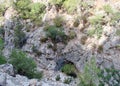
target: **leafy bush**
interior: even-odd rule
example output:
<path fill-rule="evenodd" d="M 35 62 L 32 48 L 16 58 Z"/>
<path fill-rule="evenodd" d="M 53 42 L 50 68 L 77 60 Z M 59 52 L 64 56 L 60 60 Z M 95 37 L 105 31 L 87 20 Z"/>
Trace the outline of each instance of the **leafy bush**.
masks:
<path fill-rule="evenodd" d="M 4 42 L 0 37 L 0 54 L 1 52 L 4 47 Z"/>
<path fill-rule="evenodd" d="M 68 12 L 69 13 L 73 13 L 77 8 L 78 3 L 79 5 L 78 0 L 65 0 L 63 4 L 63 6 Z"/>
<path fill-rule="evenodd" d="M 84 36 L 81 37 L 81 40 L 80 40 L 83 45 L 86 43 L 87 38 L 88 37 L 84 35 Z"/>
<path fill-rule="evenodd" d="M 77 1 L 79 0 L 50 0 L 50 3 L 54 5 L 62 6 L 66 9 L 68 13 L 73 13 L 77 8 L 78 2 L 81 0 Z"/>
<path fill-rule="evenodd" d="M 106 5 L 104 5 L 103 8 L 105 12 L 109 14 L 109 13 L 113 13 L 113 11 L 112 7 L 108 4 Z"/>
<path fill-rule="evenodd" d="M 88 8 L 88 3 L 84 1 L 83 0 L 80 4 L 82 8 L 83 7 L 85 8 L 83 9 Z"/>
<path fill-rule="evenodd" d="M 44 16 L 46 6 L 44 4 L 38 3 L 34 3 L 30 5 L 30 14 L 29 15 L 31 16 L 29 16 L 32 21 L 37 25 L 40 25 L 42 21 L 41 21 L 43 16 Z"/>
<path fill-rule="evenodd" d="M 15 7 L 13 7 L 17 10 L 20 15 L 20 17 L 24 18 L 22 19 L 27 19 L 29 16 L 29 10 L 30 10 L 29 6 L 31 2 L 31 0 L 18 0 L 14 3 Z"/>
<path fill-rule="evenodd" d="M 79 19 L 75 19 L 75 20 L 73 24 L 74 27 L 78 27 L 80 23 Z"/>
<path fill-rule="evenodd" d="M 61 27 L 63 23 L 63 18 L 59 16 L 57 16 L 54 20 L 54 25 L 55 23 L 56 27 Z"/>
<path fill-rule="evenodd" d="M 38 3 L 32 3 L 31 0 L 18 0 L 15 4 L 15 8 L 18 12 L 19 13 L 21 18 L 26 19 L 31 19 L 31 22 L 32 20 L 35 25 L 40 25 L 41 23 L 42 18 L 45 12 L 45 10 L 46 6 L 44 4 Z"/>
<path fill-rule="evenodd" d="M 80 82 L 79 86 L 106 86 L 104 85 L 113 86 L 119 86 L 120 85 L 120 81 L 119 83 L 120 80 L 120 76 L 119 78 L 120 74 L 120 70 L 116 70 L 114 67 L 110 68 L 106 68 L 102 69 L 98 68 L 95 61 L 95 58 L 91 58 L 91 60 L 86 64 L 85 65 L 83 73 L 80 74 Z"/>
<path fill-rule="evenodd" d="M 95 34 L 96 34 L 98 39 L 101 37 L 103 30 L 101 25 L 96 25 L 96 27 Z"/>
<path fill-rule="evenodd" d="M 3 38 L 5 31 L 5 29 L 4 31 L 3 26 L 0 26 L 0 34 Z"/>
<path fill-rule="evenodd" d="M 0 16 L 4 16 L 3 15 L 5 11 L 5 6 L 1 4 L 0 5 Z"/>
<path fill-rule="evenodd" d="M 10 61 L 8 61 L 12 64 L 16 71 L 16 73 L 27 76 L 29 78 L 36 78 L 40 79 L 42 76 L 41 72 L 37 72 L 36 69 L 36 64 L 33 60 L 33 59 L 27 57 L 27 56 L 24 52 L 17 50 L 13 50 L 10 56 Z"/>
<path fill-rule="evenodd" d="M 99 86 L 105 86 L 106 83 L 108 86 L 119 86 L 120 84 L 119 80 L 120 82 L 120 70 L 116 70 L 113 66 L 112 68 L 105 68 L 104 70 L 100 70 L 102 71 L 98 74 L 100 79 L 100 83 Z"/>
<path fill-rule="evenodd" d="M 24 32 L 22 31 L 23 25 L 19 23 L 15 26 L 14 35 L 14 37 L 15 47 L 20 48 L 25 44 L 26 40 L 26 36 Z"/>
<path fill-rule="evenodd" d="M 46 27 L 45 28 L 45 29 L 47 37 L 51 38 L 52 41 L 56 43 L 59 42 L 61 42 L 66 43 L 67 39 L 66 41 L 67 37 L 63 31 L 63 29 L 61 28 L 59 28 L 55 26 L 48 26 Z"/>
<path fill-rule="evenodd" d="M 120 12 L 117 12 L 113 13 L 111 20 L 111 23 L 114 24 L 118 21 L 120 20 Z"/>
<path fill-rule="evenodd" d="M 4 43 L 2 39 L 0 37 L 0 65 L 3 64 L 5 64 L 7 62 L 5 58 L 2 54 L 2 51 L 4 47 Z"/>
<path fill-rule="evenodd" d="M 93 16 L 89 18 L 89 22 L 92 24 L 93 28 L 94 29 L 88 30 L 88 34 L 91 36 L 95 35 L 94 34 L 98 37 L 96 38 L 100 38 L 102 34 L 103 29 L 102 28 L 103 19 L 103 15 L 102 14 L 98 14 L 98 15 Z"/>
<path fill-rule="evenodd" d="M 46 37 L 42 37 L 40 40 L 41 43 L 43 43 L 47 41 L 49 39 Z"/>
<path fill-rule="evenodd" d="M 72 80 L 72 78 L 68 78 L 64 80 L 65 85 L 66 84 L 70 84 L 70 83 Z"/>
<path fill-rule="evenodd" d="M 50 0 L 50 3 L 55 5 L 58 4 L 58 5 L 62 5 L 65 0 Z"/>
<path fill-rule="evenodd" d="M 2 55 L 0 55 L 0 65 L 3 64 L 5 64 L 7 62 L 4 56 Z"/>
<path fill-rule="evenodd" d="M 102 21 L 103 17 L 103 15 L 99 14 L 94 16 L 93 16 L 89 18 L 89 22 L 93 25 L 95 25 L 99 23 L 99 25 Z"/>
<path fill-rule="evenodd" d="M 38 56 L 42 55 L 42 52 L 38 50 L 39 49 L 35 46 L 33 46 L 32 49 L 34 53 Z"/>
<path fill-rule="evenodd" d="M 120 32 L 119 28 L 116 32 L 116 35 L 119 36 L 120 36 Z"/>
<path fill-rule="evenodd" d="M 61 80 L 60 79 L 60 75 L 57 75 L 56 80 L 57 81 Z"/>
<path fill-rule="evenodd" d="M 118 21 L 116 20 L 120 20 L 120 12 L 115 12 L 113 15 L 112 19 Z"/>
<path fill-rule="evenodd" d="M 88 29 L 87 33 L 89 36 L 93 36 L 95 33 L 95 28 L 93 28 L 89 30 Z"/>
<path fill-rule="evenodd" d="M 95 25 L 93 29 L 88 30 L 87 32 L 89 36 L 95 36 L 93 35 L 97 36 L 98 39 L 101 37 L 103 30 L 101 25 L 100 24 L 96 24 L 98 25 Z"/>
<path fill-rule="evenodd" d="M 94 58 L 93 58 L 89 61 L 91 62 L 89 62 L 85 65 L 84 70 L 82 74 L 80 74 L 80 82 L 79 86 L 98 86 L 99 82 L 98 73 L 100 73 L 100 71 L 98 67 L 97 69 L 96 63 Z"/>
<path fill-rule="evenodd" d="M 103 50 L 103 45 L 98 45 L 98 48 L 97 50 L 100 54 Z"/>
<path fill-rule="evenodd" d="M 4 16 L 4 14 L 7 8 L 11 6 L 12 6 L 13 2 L 13 0 L 1 0 L 0 3 L 0 17 L 3 16 Z"/>
<path fill-rule="evenodd" d="M 71 76 L 76 77 L 76 69 L 74 65 L 69 63 L 70 64 L 65 64 L 61 69 L 62 72 L 66 74 Z"/>
<path fill-rule="evenodd" d="M 69 39 L 73 39 L 77 36 L 76 35 L 75 31 L 70 31 L 69 34 Z"/>

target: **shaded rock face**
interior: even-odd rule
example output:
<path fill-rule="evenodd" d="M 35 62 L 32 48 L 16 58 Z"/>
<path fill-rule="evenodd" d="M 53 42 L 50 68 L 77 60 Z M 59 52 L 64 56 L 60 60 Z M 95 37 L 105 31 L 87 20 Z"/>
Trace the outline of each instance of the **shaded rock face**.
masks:
<path fill-rule="evenodd" d="M 5 30 L 4 37 L 5 43 L 5 47 L 3 51 L 3 54 L 8 58 L 11 51 L 14 47 L 14 41 L 13 43 L 14 39 L 14 36 L 13 38 L 14 34 L 14 31 L 13 30 L 14 24 L 12 19 L 10 18 L 13 17 L 15 14 L 15 10 L 11 7 L 9 7 L 6 11 L 4 17 L 5 18 L 4 25 L 4 32 Z M 11 1 L 12 0 L 9 0 L 8 3 Z M 6 1 L 7 0 L 5 0 L 5 1 Z"/>
<path fill-rule="evenodd" d="M 56 61 L 57 62 L 57 66 L 59 66 L 59 68 L 63 65 L 65 61 L 73 63 L 78 71 L 82 72 L 83 70 L 83 68 L 86 62 L 90 60 L 92 56 L 92 51 L 91 51 L 85 46 L 80 43 L 80 37 L 82 36 L 79 32 L 80 31 L 77 31 L 78 33 L 77 36 L 78 34 L 77 38 L 74 39 L 68 42 L 68 43 L 65 47 L 61 52 L 61 54 Z"/>
<path fill-rule="evenodd" d="M 109 34 L 106 36 L 102 36 L 99 40 L 95 40 L 95 39 L 89 41 L 92 43 L 96 43 L 96 45 L 102 45 L 103 50 L 102 48 L 100 53 L 99 51 L 98 53 L 99 48 L 93 49 L 93 50 L 89 48 L 89 43 L 84 45 L 81 44 L 79 40 L 81 39 L 77 38 L 77 39 L 73 41 L 73 40 L 69 42 L 67 46 L 65 48 L 62 53 L 63 55 L 62 57 L 71 62 L 74 63 L 74 64 L 79 71 L 81 72 L 83 70 L 84 64 L 92 58 L 90 57 L 94 57 L 96 58 L 96 62 L 98 66 L 100 66 L 104 68 L 104 67 L 106 68 L 110 68 L 111 66 L 115 66 L 115 68 L 120 69 L 120 65 L 118 61 L 119 61 L 120 57 L 119 59 L 120 56 L 118 52 L 120 51 L 119 48 L 116 48 L 117 45 L 120 45 L 120 38 L 119 36 L 115 36 L 115 31 L 117 31 L 112 29 L 116 27 L 109 27 L 109 26 L 105 28 L 109 29 L 111 30 L 104 30 L 103 34 L 104 35 L 104 33 L 105 33 Z M 90 46 L 92 47 L 91 44 Z"/>
<path fill-rule="evenodd" d="M 63 52 L 65 53 L 63 55 L 65 59 L 73 63 L 80 72 L 82 71 L 85 63 L 90 59 L 90 54 L 92 53 L 88 53 L 90 52 L 82 48 L 83 47 L 79 44 L 76 45 L 72 46 L 71 45 L 71 50 L 67 52 Z"/>
<path fill-rule="evenodd" d="M 103 45 L 103 53 L 98 53 L 95 51 L 91 51 L 86 45 L 82 45 L 80 42 L 80 39 L 82 35 L 76 36 L 78 37 L 74 40 L 70 40 L 72 41 L 68 42 L 67 46 L 63 45 L 59 43 L 57 44 L 57 48 L 58 48 L 57 52 L 53 51 L 53 50 L 48 48 L 49 43 L 50 44 L 53 45 L 53 43 L 52 42 L 48 40 L 44 43 L 43 44 L 40 40 L 44 37 L 45 37 L 45 33 L 43 30 L 44 27 L 39 27 L 39 28 L 34 30 L 34 31 L 26 33 L 26 34 L 28 37 L 28 38 L 25 45 L 22 48 L 22 50 L 27 52 L 30 56 L 31 57 L 35 59 L 37 63 L 39 68 L 41 69 L 54 70 L 59 70 L 65 59 L 73 63 L 79 71 L 82 71 L 85 63 L 91 58 L 93 53 L 97 53 L 93 55 L 97 57 L 98 64 L 105 65 L 103 66 L 109 67 L 114 64 L 117 67 L 115 68 L 120 68 L 118 63 L 119 59 L 119 50 L 114 49 L 113 47 L 114 47 L 119 44 L 120 44 L 120 40 L 119 37 L 115 36 L 114 35 L 115 31 L 111 31 L 111 28 L 109 27 L 110 31 L 106 30 L 107 27 L 105 28 L 103 33 L 105 33 L 108 35 L 106 36 L 102 36 L 98 41 L 99 45 Z M 13 36 L 14 34 L 12 29 L 10 29 L 13 25 L 12 21 L 8 21 L 6 20 L 5 28 L 4 28 L 6 32 L 5 33 L 5 45 L 6 45 L 4 49 L 4 55 L 8 57 L 11 51 L 14 47 L 13 38 L 14 40 Z M 35 51 L 34 53 L 33 46 L 34 46 L 35 46 L 38 54 L 37 56 Z M 96 40 L 91 40 L 94 41 Z M 114 59 L 115 58 L 117 59 Z"/>
<path fill-rule="evenodd" d="M 45 34 L 44 30 L 43 32 L 43 27 L 41 27 L 37 29 L 31 33 L 28 33 L 28 38 L 25 45 L 22 47 L 22 50 L 28 52 L 28 54 L 31 56 L 29 57 L 33 57 L 36 61 L 39 67 L 45 69 L 52 69 L 53 70 L 55 66 L 54 57 L 55 59 L 56 55 L 54 51 L 52 49 L 48 48 L 49 43 L 50 44 L 53 45 L 53 43 L 49 41 L 47 41 L 43 43 L 42 44 L 41 39 L 46 37 Z"/>
<path fill-rule="evenodd" d="M 86 62 L 90 60 L 92 56 L 96 57 L 96 59 L 97 65 L 108 68 L 112 66 L 113 65 L 116 67 L 114 68 L 120 69 L 120 48 L 116 48 L 117 45 L 120 45 L 120 36 L 115 36 L 116 29 L 117 28 L 112 26 L 107 25 L 103 28 L 103 32 L 102 35 L 100 39 L 90 38 L 86 39 L 87 42 L 83 45 L 80 41 L 82 37 L 83 36 L 87 34 L 83 33 L 79 33 L 79 30 L 82 29 L 78 27 L 76 31 L 78 37 L 68 42 L 68 44 L 66 45 L 59 43 L 56 44 L 57 51 L 52 50 L 54 49 L 48 48 L 48 45 L 54 45 L 49 38 L 44 44 L 41 40 L 42 39 L 45 37 L 45 33 L 43 29 L 45 27 L 43 26 L 35 28 L 34 29 L 33 31 L 27 32 L 25 28 L 23 28 L 23 30 L 26 34 L 28 38 L 27 37 L 26 43 L 23 47 L 22 45 L 22 51 L 24 51 L 37 62 L 38 70 L 43 70 L 45 75 L 41 81 L 34 79 L 29 80 L 28 78 L 23 76 L 17 75 L 14 77 L 13 78 L 14 72 L 12 65 L 8 64 L 2 65 L 0 67 L 0 85 L 5 86 L 53 86 L 78 86 L 74 83 L 69 84 L 71 85 L 67 85 L 63 83 L 67 76 L 57 71 L 60 71 L 61 68 L 65 61 L 66 61 L 70 62 L 74 64 L 78 71 L 82 72 L 85 64 L 86 64 Z M 11 17 L 14 13 L 12 8 L 9 8 L 6 12 L 4 17 L 5 17 L 4 27 L 5 33 L 4 35 L 5 45 L 3 52 L 6 57 L 9 58 L 9 56 L 12 50 L 12 49 L 16 48 L 14 46 L 14 29 L 13 31 L 14 24 L 12 20 L 10 19 Z M 72 24 L 74 20 L 74 14 L 73 16 L 62 13 L 64 14 L 61 14 L 57 13 L 55 6 L 52 6 L 50 10 L 46 12 L 42 21 L 45 22 L 49 22 L 50 25 L 53 25 L 52 19 L 53 19 L 58 15 L 63 15 L 66 20 L 66 26 L 63 27 L 68 28 L 65 30 L 66 34 L 68 31 L 67 29 L 70 28 L 74 28 Z M 42 2 L 46 4 L 47 5 L 48 4 L 48 0 L 33 0 L 33 2 Z M 59 75 L 60 73 L 61 79 L 58 83 L 55 79 L 57 75 Z M 103 50 L 100 52 L 98 52 L 97 47 L 98 49 L 98 45 L 102 45 Z M 115 8 L 120 8 L 120 7 L 119 3 L 115 3 Z M 92 48 L 94 44 L 97 45 L 94 49 L 90 49 Z M 105 15 L 105 12 L 101 12 Z M 118 28 L 120 27 L 118 26 L 116 27 Z M 99 5 L 100 7 L 102 6 L 100 5 Z M 119 20 L 118 23 L 120 23 Z"/>
<path fill-rule="evenodd" d="M 14 47 L 14 36 L 13 38 L 14 34 L 14 31 L 12 30 L 13 26 L 13 22 L 11 20 L 7 20 L 6 18 L 4 26 L 5 33 L 4 36 L 5 43 L 5 47 L 3 51 L 4 51 L 3 54 L 7 57 L 8 57 L 11 51 Z"/>

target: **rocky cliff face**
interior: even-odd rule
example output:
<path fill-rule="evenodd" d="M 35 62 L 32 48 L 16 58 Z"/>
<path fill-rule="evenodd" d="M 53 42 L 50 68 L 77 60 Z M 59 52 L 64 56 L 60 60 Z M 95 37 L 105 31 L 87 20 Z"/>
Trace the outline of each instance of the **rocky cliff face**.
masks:
<path fill-rule="evenodd" d="M 76 16 L 79 16 L 76 14 L 70 15 L 65 11 L 61 9 L 58 12 L 56 6 L 51 6 L 51 8 L 48 4 L 48 0 L 33 0 L 33 2 L 40 2 L 45 3 L 46 7 L 46 12 L 42 20 L 43 24 L 40 26 L 34 26 L 29 20 L 20 20 L 23 24 L 27 24 L 30 26 L 28 27 L 26 26 L 22 28 L 22 30 L 26 35 L 26 40 L 25 44 L 21 47 L 21 50 L 27 53 L 27 55 L 34 59 L 36 61 L 38 70 L 44 71 L 43 72 L 44 76 L 43 76 L 42 80 L 32 79 L 28 79 L 27 77 L 19 75 L 15 75 L 14 72 L 12 65 L 8 64 L 2 65 L 0 65 L 0 85 L 5 86 L 77 86 L 78 82 L 78 78 L 74 79 L 72 77 L 72 81 L 69 85 L 64 83 L 65 78 L 66 79 L 70 77 L 60 72 L 60 68 L 66 63 L 69 62 L 75 65 L 77 71 L 82 72 L 85 64 L 90 60 L 92 56 L 96 57 L 96 61 L 98 66 L 102 68 L 109 68 L 114 65 L 115 69 L 120 69 L 120 61 L 119 63 L 120 57 L 120 32 L 118 36 L 115 32 L 120 31 L 120 18 L 118 21 L 117 20 L 115 25 L 111 25 L 108 21 L 110 20 L 111 15 L 107 15 L 104 11 L 99 9 L 99 7 L 94 10 L 94 14 L 90 11 L 92 13 L 91 16 L 86 17 L 88 18 L 87 20 L 95 15 L 103 15 L 104 19 L 104 21 L 106 20 L 105 24 L 102 25 L 102 33 L 100 34 L 100 38 L 98 39 L 96 35 L 91 37 L 88 36 L 87 31 L 88 30 L 92 28 L 92 26 L 88 24 L 88 25 L 83 23 L 85 22 L 81 17 L 79 26 L 77 27 L 74 26 L 74 20 Z M 64 18 L 65 22 L 63 23 L 64 31 L 67 35 L 71 31 L 75 32 L 76 35 L 73 39 L 69 40 L 67 44 L 65 44 L 61 42 L 54 44 L 51 39 L 49 39 L 45 42 L 41 41 L 42 40 L 46 37 L 46 33 L 44 29 L 47 23 L 49 23 L 49 25 L 54 25 L 53 21 L 56 16 L 61 16 Z M 15 47 L 14 38 L 15 40 L 14 33 L 14 28 L 16 24 L 12 18 L 10 17 L 14 17 L 16 15 L 16 11 L 11 7 L 9 7 L 5 12 L 4 17 L 4 21 L 1 20 L 1 24 L 2 26 L 3 24 L 5 33 L 4 33 L 3 37 L 5 44 L 3 51 L 4 57 L 5 55 L 8 59 L 11 53 L 11 52 Z M 114 5 L 110 2 L 108 3 L 114 8 L 120 11 L 120 2 L 114 2 Z M 55 80 L 55 79 L 59 74 L 61 78 L 60 82 Z M 49 46 L 53 46 L 50 49 Z M 105 4 L 109 2 L 104 2 Z M 87 12 L 85 15 L 82 16 L 86 16 Z M 99 3 L 100 0 L 98 0 Z"/>

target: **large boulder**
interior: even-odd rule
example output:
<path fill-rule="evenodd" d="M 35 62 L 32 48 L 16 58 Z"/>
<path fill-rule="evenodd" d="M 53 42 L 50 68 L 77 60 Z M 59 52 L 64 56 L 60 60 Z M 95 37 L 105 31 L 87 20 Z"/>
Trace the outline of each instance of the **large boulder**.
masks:
<path fill-rule="evenodd" d="M 10 64 L 2 64 L 4 65 L 0 65 L 0 72 L 3 72 L 13 76 L 14 74 L 13 66 Z"/>

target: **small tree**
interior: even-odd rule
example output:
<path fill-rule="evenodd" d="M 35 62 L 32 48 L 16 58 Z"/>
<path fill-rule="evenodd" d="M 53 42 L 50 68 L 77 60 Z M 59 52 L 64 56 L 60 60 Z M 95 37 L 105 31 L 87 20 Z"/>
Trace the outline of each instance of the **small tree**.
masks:
<path fill-rule="evenodd" d="M 31 0 L 17 0 L 14 4 L 14 8 L 16 9 L 19 14 L 19 16 L 23 19 L 29 19 L 36 25 L 41 25 L 42 21 L 42 17 L 44 16 L 46 6 L 42 3 L 32 3 Z"/>
<path fill-rule="evenodd" d="M 7 62 L 5 58 L 2 54 L 2 50 L 4 46 L 4 43 L 2 39 L 0 37 L 0 64 L 5 64 Z"/>
<path fill-rule="evenodd" d="M 67 36 L 63 30 L 63 28 L 59 28 L 55 26 L 52 25 L 50 26 L 45 27 L 46 35 L 47 37 L 51 38 L 52 41 L 56 43 L 61 42 L 66 43 L 67 41 Z"/>
<path fill-rule="evenodd" d="M 80 3 L 77 3 L 81 0 L 65 0 L 64 4 L 63 2 L 63 7 L 68 11 L 66 12 L 71 13 L 75 12 L 76 8 L 77 10 L 77 5 Z"/>
<path fill-rule="evenodd" d="M 11 55 L 10 56 L 10 61 L 9 61 L 14 67 L 16 71 L 16 73 L 27 76 L 29 78 L 39 78 L 39 80 L 42 76 L 41 72 L 37 72 L 36 69 L 36 64 L 33 60 L 33 59 L 27 57 L 27 56 L 24 52 L 17 50 L 13 50 Z"/>
<path fill-rule="evenodd" d="M 80 82 L 79 86 L 98 86 L 99 82 L 98 72 L 99 73 L 100 72 L 99 68 L 97 68 L 95 60 L 95 58 L 93 58 L 90 60 L 91 61 L 87 63 L 84 68 L 84 72 L 81 74 L 80 75 Z"/>
<path fill-rule="evenodd" d="M 22 31 L 23 25 L 19 23 L 17 24 L 16 24 L 14 32 L 14 39 L 15 47 L 20 48 L 25 44 L 26 40 L 26 36 L 24 32 Z"/>

